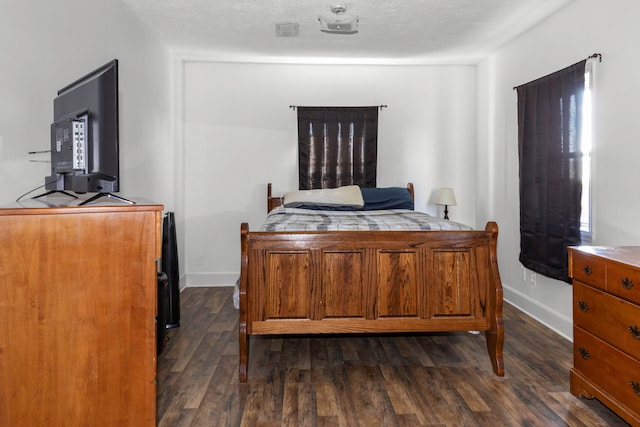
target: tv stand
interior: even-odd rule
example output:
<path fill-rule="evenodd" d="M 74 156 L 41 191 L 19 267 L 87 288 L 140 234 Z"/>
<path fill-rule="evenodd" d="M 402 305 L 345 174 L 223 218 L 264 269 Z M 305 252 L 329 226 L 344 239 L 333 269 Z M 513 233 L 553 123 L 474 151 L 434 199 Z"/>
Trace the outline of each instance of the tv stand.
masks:
<path fill-rule="evenodd" d="M 78 204 L 80 206 L 89 204 L 103 197 L 111 198 L 112 199 L 132 205 L 137 203 L 135 203 L 135 202 L 119 196 L 117 196 L 111 193 L 99 193 L 82 202 Z"/>
<path fill-rule="evenodd" d="M 79 197 L 77 196 L 62 190 L 51 190 L 45 193 L 32 197 L 32 199 L 36 199 L 42 197 L 43 197 L 56 193 L 60 193 L 72 198 L 76 199 Z"/>

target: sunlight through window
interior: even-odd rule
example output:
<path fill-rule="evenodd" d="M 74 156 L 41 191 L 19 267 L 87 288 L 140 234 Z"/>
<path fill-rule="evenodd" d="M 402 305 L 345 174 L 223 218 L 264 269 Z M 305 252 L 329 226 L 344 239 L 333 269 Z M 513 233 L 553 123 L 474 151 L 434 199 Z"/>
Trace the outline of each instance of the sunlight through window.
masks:
<path fill-rule="evenodd" d="M 592 240 L 591 189 L 591 163 L 592 141 L 592 93 L 593 73 L 587 61 L 587 68 L 585 71 L 585 86 L 583 102 L 583 113 L 581 149 L 582 151 L 582 180 L 581 219 L 580 217 L 582 239 L 588 241 Z"/>

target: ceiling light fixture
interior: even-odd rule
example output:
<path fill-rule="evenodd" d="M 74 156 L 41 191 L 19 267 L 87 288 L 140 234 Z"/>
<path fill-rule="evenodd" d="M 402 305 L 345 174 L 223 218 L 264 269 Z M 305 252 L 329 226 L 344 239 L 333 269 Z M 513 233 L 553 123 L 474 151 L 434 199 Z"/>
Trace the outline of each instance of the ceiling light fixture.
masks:
<path fill-rule="evenodd" d="M 346 14 L 347 7 L 345 3 L 341 3 L 330 6 L 331 13 L 323 14 L 318 15 L 318 19 L 321 24 L 321 31 L 323 32 L 337 34 L 354 34 L 358 32 L 358 26 L 359 20 L 358 16 L 350 15 Z"/>

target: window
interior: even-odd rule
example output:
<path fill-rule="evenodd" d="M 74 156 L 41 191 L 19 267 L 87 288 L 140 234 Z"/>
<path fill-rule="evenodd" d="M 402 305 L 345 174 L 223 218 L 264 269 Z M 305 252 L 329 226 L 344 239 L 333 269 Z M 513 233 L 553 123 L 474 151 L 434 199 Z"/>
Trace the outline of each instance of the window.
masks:
<path fill-rule="evenodd" d="M 591 194 L 591 172 L 592 135 L 593 117 L 592 100 L 593 72 L 592 61 L 587 61 L 585 69 L 585 85 L 583 99 L 582 122 L 581 148 L 582 154 L 582 186 L 581 209 L 580 226 L 582 242 L 590 242 L 592 239 L 592 217 Z"/>
<path fill-rule="evenodd" d="M 569 282 L 567 266 L 567 246 L 580 245 L 582 237 L 582 195 L 590 195 L 588 187 L 583 193 L 583 167 L 585 163 L 582 136 L 584 125 L 583 98 L 585 94 L 586 60 L 518 87 L 518 143 L 520 184 L 520 261 L 526 268 L 549 277 Z M 589 224 L 590 212 L 587 199 L 586 224 Z M 590 154 L 590 143 L 585 151 Z M 590 174 L 589 164 L 586 172 Z"/>
<path fill-rule="evenodd" d="M 299 190 L 340 187 L 341 186 L 357 184 L 363 187 L 376 187 L 377 152 L 378 106 L 372 107 L 298 107 Z"/>

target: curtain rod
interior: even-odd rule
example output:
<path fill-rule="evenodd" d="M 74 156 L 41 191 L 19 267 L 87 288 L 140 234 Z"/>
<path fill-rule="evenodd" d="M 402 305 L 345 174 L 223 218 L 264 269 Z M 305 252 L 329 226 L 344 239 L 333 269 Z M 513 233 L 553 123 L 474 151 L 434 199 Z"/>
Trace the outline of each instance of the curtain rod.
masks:
<path fill-rule="evenodd" d="M 598 62 L 602 62 L 602 54 L 599 53 L 595 53 L 593 54 L 586 59 L 593 59 L 597 58 L 598 60 Z"/>
<path fill-rule="evenodd" d="M 598 62 L 602 62 L 602 54 L 598 53 L 594 53 L 586 58 L 587 60 L 590 59 L 598 59 Z M 520 86 L 515 86 L 514 85 L 513 90 L 517 90 L 518 87 L 522 86 L 524 85 L 520 85 Z"/>
<path fill-rule="evenodd" d="M 383 105 L 379 105 L 378 107 L 381 111 L 384 108 L 388 108 L 388 106 L 384 104 Z M 298 106 L 295 105 L 291 105 L 288 107 L 294 111 L 295 111 Z M 339 108 L 338 106 L 337 108 Z"/>

